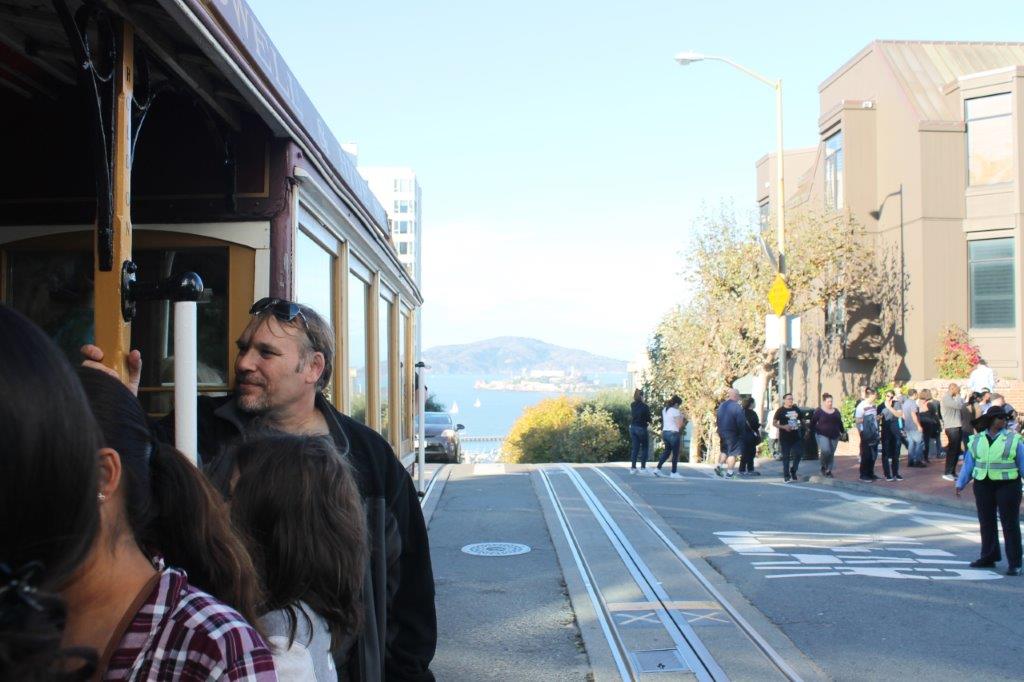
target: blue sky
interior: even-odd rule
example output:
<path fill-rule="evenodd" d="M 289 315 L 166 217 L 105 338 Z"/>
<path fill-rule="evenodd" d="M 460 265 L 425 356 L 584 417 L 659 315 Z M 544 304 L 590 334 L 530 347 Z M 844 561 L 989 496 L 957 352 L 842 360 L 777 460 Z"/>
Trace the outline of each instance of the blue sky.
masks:
<path fill-rule="evenodd" d="M 689 227 L 707 206 L 731 201 L 744 216 L 753 210 L 754 162 L 775 144 L 773 91 L 722 63 L 706 62 L 680 68 L 671 57 L 682 49 L 724 55 L 784 83 L 786 147 L 817 144 L 818 84 L 873 39 L 1024 41 L 1024 4 L 1019 0 L 963 2 L 863 2 L 825 5 L 800 2 L 671 2 L 648 0 L 602 4 L 572 0 L 504 2 L 481 0 L 355 2 L 248 0 L 255 12 L 339 140 L 359 143 L 360 165 L 408 165 L 416 169 L 424 191 L 424 346 L 465 342 L 501 335 L 522 335 L 625 359 L 638 355 L 662 313 L 687 296 L 681 278 Z"/>

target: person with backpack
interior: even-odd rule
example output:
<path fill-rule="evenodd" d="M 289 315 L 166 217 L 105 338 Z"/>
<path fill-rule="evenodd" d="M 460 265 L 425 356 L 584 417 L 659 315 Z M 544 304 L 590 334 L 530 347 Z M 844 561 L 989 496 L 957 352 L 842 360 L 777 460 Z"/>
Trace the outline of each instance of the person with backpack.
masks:
<path fill-rule="evenodd" d="M 860 439 L 860 480 L 866 482 L 872 482 L 878 479 L 874 472 L 874 467 L 881 435 L 875 401 L 877 395 L 875 390 L 868 388 L 865 393 L 865 398 L 856 406 L 855 417 Z"/>
<path fill-rule="evenodd" d="M 631 465 L 630 474 L 635 475 L 637 471 L 637 461 L 639 455 L 640 463 L 640 470 L 645 472 L 649 453 L 649 441 L 648 428 L 652 420 L 650 410 L 643 398 L 643 392 L 639 389 L 635 389 L 631 409 L 631 419 L 629 429 L 631 448 Z"/>

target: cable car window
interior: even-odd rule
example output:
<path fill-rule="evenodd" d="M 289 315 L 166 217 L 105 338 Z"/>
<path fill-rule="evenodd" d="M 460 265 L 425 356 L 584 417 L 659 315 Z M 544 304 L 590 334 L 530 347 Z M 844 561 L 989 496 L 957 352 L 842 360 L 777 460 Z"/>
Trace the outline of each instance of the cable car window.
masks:
<path fill-rule="evenodd" d="M 367 347 L 367 302 L 369 287 L 365 282 L 354 274 L 350 273 L 348 291 L 349 296 L 348 307 L 348 317 L 349 389 L 350 403 L 349 416 L 363 423 L 367 421 L 366 409 L 367 405 L 366 365 Z"/>
<path fill-rule="evenodd" d="M 389 398 L 390 376 L 390 323 L 392 304 L 387 298 L 380 297 L 378 325 L 379 368 L 380 410 L 380 433 L 387 438 L 389 431 L 389 414 L 390 402 Z"/>
<path fill-rule="evenodd" d="M 7 285 L 7 303 L 33 321 L 49 334 L 73 364 L 77 364 L 82 360 L 79 350 L 83 344 L 94 342 L 93 285 L 93 254 L 85 251 L 13 250 L 8 252 Z"/>

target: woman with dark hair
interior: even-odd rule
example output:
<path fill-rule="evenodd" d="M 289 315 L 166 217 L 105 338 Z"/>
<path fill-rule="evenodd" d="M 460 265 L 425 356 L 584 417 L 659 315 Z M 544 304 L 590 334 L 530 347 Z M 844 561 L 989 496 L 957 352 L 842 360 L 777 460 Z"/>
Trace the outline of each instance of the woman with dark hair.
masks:
<path fill-rule="evenodd" d="M 190 679 L 277 680 L 269 647 L 247 620 L 256 618 L 260 593 L 256 573 L 246 549 L 233 530 L 227 509 L 216 490 L 181 452 L 152 440 L 145 414 L 136 398 L 119 380 L 99 370 L 81 367 L 78 374 L 103 434 L 104 447 L 99 456 L 101 521 L 100 534 L 84 570 L 65 590 L 69 611 L 68 640 L 103 651 L 98 670 L 102 679 Z"/>
<path fill-rule="evenodd" d="M 821 474 L 829 478 L 833 476 L 832 471 L 835 454 L 841 435 L 845 432 L 840 411 L 834 407 L 833 395 L 823 392 L 820 406 L 812 414 L 810 421 L 810 427 L 815 439 L 819 454 Z"/>
<path fill-rule="evenodd" d="M 671 469 L 670 478 L 683 478 L 677 471 L 682 431 L 685 425 L 685 420 L 679 408 L 683 400 L 675 394 L 665 404 L 662 414 L 662 425 L 665 448 L 654 472 L 655 476 L 663 476 L 662 467 L 666 460 L 671 456 Z"/>
<path fill-rule="evenodd" d="M 748 396 L 741 401 L 747 426 L 747 432 L 744 433 L 739 471 L 740 475 L 761 475 L 754 469 L 754 460 L 757 446 L 762 440 L 760 419 L 753 408 L 755 403 L 754 399 Z"/>
<path fill-rule="evenodd" d="M 0 435 L 0 576 L 0 680 L 87 679 L 95 669 L 96 651 L 60 648 L 67 616 L 65 602 L 55 594 L 80 568 L 95 540 L 99 525 L 99 488 L 96 458 L 101 445 L 100 433 L 71 367 L 59 349 L 37 326 L 15 311 L 0 304 Z"/>
<path fill-rule="evenodd" d="M 652 420 L 649 406 L 644 402 L 643 393 L 640 389 L 635 389 L 631 406 L 631 419 L 629 429 L 631 445 L 631 474 L 637 474 L 638 455 L 640 462 L 640 470 L 645 472 L 649 451 L 649 441 L 648 428 Z"/>
<path fill-rule="evenodd" d="M 335 680 L 346 665 L 346 656 L 362 625 L 361 598 L 368 556 L 365 521 L 359 491 L 349 466 L 327 437 L 273 434 L 245 442 L 235 450 L 233 483 L 229 483 L 232 515 L 237 527 L 250 539 L 256 564 L 266 586 L 265 614 L 261 621 L 274 648 L 275 664 L 282 678 L 320 681 Z"/>

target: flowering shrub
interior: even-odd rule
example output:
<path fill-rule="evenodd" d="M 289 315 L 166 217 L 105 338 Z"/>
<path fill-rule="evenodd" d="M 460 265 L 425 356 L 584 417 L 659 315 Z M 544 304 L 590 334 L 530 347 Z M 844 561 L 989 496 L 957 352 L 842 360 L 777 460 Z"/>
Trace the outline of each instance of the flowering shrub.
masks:
<path fill-rule="evenodd" d="M 943 328 L 940 334 L 940 353 L 935 359 L 938 369 L 939 377 L 952 379 L 967 377 L 980 360 L 980 349 L 971 343 L 967 332 L 955 324 L 950 324 Z"/>

